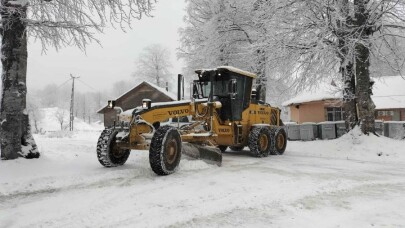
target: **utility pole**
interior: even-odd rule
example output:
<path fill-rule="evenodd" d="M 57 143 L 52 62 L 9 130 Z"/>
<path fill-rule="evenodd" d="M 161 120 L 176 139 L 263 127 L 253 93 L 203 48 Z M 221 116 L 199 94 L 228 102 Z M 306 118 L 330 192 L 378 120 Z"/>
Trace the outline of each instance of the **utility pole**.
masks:
<path fill-rule="evenodd" d="M 70 121 L 69 128 L 70 126 L 70 131 L 73 131 L 74 127 L 73 123 L 74 119 L 74 93 L 75 79 L 81 78 L 79 77 L 74 77 L 71 73 L 70 76 L 72 80 L 72 90 L 71 94 L 70 111 Z"/>

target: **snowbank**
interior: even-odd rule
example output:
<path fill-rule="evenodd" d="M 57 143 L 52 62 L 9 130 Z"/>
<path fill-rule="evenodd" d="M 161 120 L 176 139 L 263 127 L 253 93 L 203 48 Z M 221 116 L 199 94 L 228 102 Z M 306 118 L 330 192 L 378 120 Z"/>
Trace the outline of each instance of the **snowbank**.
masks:
<path fill-rule="evenodd" d="M 352 159 L 366 161 L 401 162 L 405 163 L 405 140 L 396 140 L 382 136 L 371 135 L 367 136 L 362 134 L 361 130 L 357 127 L 350 132 L 337 139 L 331 140 L 321 140 L 305 142 L 293 142 L 289 141 L 287 147 L 292 153 L 307 156 L 311 156 L 335 158 Z"/>
<path fill-rule="evenodd" d="M 59 119 L 63 119 L 63 128 L 68 131 L 69 125 L 69 111 L 67 110 L 55 107 L 56 108 L 46 108 L 40 109 L 43 118 L 39 121 L 38 128 L 45 132 L 54 131 L 61 131 L 61 125 Z M 104 128 L 102 124 L 98 123 L 94 123 L 90 124 L 86 122 L 79 118 L 75 117 L 74 122 L 74 131 L 99 131 Z"/>

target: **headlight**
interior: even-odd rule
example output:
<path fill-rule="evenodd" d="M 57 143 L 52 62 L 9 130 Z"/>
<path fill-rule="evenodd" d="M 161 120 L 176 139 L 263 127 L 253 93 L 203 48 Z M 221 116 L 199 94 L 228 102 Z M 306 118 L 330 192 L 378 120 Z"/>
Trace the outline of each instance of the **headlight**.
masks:
<path fill-rule="evenodd" d="M 108 103 L 107 108 L 112 109 L 115 107 L 115 100 L 109 100 Z"/>
<path fill-rule="evenodd" d="M 145 109 L 150 109 L 151 107 L 151 100 L 149 99 L 143 99 L 142 102 L 142 108 Z"/>

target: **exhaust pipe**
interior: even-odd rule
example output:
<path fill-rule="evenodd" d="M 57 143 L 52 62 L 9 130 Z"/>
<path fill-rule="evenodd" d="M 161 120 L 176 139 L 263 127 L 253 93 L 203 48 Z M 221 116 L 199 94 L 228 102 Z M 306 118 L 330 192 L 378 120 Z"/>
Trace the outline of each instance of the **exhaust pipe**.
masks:
<path fill-rule="evenodd" d="M 182 74 L 178 74 L 178 94 L 177 92 L 178 96 L 177 97 L 179 101 L 184 99 L 184 76 Z"/>

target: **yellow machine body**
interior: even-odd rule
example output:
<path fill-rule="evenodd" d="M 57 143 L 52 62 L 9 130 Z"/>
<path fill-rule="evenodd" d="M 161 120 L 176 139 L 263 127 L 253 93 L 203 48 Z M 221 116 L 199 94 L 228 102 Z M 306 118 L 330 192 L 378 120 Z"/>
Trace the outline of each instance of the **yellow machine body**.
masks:
<path fill-rule="evenodd" d="M 146 104 L 145 107 L 138 109 L 138 114 L 134 113 L 129 113 L 120 116 L 120 120 L 127 120 L 132 119 L 129 129 L 129 140 L 125 143 L 119 144 L 123 147 L 130 149 L 141 149 L 145 150 L 149 149 L 149 144 L 147 139 L 151 137 L 155 127 L 171 118 L 179 119 L 181 117 L 187 117 L 191 116 L 192 121 L 189 128 L 179 129 L 181 136 L 182 142 L 187 142 L 204 144 L 214 146 L 246 146 L 249 134 L 252 127 L 261 125 L 271 127 L 280 125 L 280 109 L 272 107 L 268 104 L 258 104 L 250 103 L 247 109 L 243 110 L 241 120 L 237 121 L 222 120 L 218 111 L 223 108 L 220 102 L 212 102 L 213 110 L 212 121 L 208 111 L 210 102 L 206 99 L 184 101 L 153 104 L 148 108 Z"/>
<path fill-rule="evenodd" d="M 142 106 L 124 112 L 118 107 L 114 107 L 115 101 L 109 101 L 108 107 L 118 111 L 115 127 L 106 129 L 102 132 L 97 145 L 97 154 L 99 162 L 104 166 L 109 167 L 123 165 L 126 161 L 131 150 L 149 150 L 149 160 L 152 170 L 159 175 L 167 175 L 173 173 L 178 166 L 182 154 L 205 160 L 221 166 L 222 160 L 222 152 L 229 148 L 234 151 L 239 151 L 248 146 L 252 155 L 258 157 L 265 157 L 269 155 L 280 155 L 284 153 L 287 137 L 280 118 L 280 109 L 263 102 L 260 85 L 253 91 L 253 85 L 256 75 L 231 67 L 219 67 L 211 70 L 197 70 L 198 79 L 193 81 L 191 99 L 172 102 L 154 103 L 148 99 L 144 99 Z M 186 117 L 187 121 L 180 124 L 179 120 Z"/>

